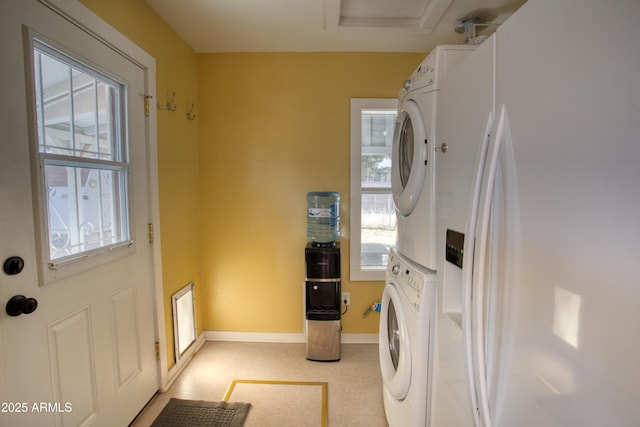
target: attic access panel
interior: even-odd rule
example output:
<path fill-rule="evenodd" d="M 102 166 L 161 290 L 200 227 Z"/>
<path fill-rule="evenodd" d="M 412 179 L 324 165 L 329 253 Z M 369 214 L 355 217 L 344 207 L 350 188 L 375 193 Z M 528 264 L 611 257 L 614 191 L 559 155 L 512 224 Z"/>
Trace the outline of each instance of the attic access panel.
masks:
<path fill-rule="evenodd" d="M 326 0 L 326 20 L 327 28 L 379 28 L 413 30 L 428 34 L 432 32 L 453 0 Z"/>

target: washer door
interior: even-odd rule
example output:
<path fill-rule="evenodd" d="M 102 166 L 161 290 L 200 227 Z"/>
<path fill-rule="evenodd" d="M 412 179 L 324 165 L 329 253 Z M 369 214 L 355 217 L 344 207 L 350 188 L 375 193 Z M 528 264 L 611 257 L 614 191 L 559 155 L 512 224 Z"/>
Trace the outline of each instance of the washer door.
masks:
<path fill-rule="evenodd" d="M 421 193 L 425 178 L 427 155 L 426 130 L 420 109 L 414 100 L 408 99 L 401 106 L 396 122 L 392 152 L 392 189 L 395 205 L 398 212 L 404 216 L 408 216 L 413 210 Z"/>
<path fill-rule="evenodd" d="M 402 300 L 395 286 L 391 283 L 387 283 L 383 292 L 379 334 L 379 356 L 384 386 L 395 399 L 400 400 L 405 398 L 409 389 L 411 377 L 411 359 L 410 344 Z"/>

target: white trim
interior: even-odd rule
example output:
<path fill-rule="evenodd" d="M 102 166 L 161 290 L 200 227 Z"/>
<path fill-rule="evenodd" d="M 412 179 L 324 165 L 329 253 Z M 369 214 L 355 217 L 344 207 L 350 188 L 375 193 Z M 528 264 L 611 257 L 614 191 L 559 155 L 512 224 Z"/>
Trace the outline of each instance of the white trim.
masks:
<path fill-rule="evenodd" d="M 361 123 L 363 110 L 398 110 L 398 100 L 394 98 L 351 98 L 350 103 L 350 219 L 350 256 L 349 277 L 350 281 L 385 281 L 386 267 L 365 269 L 360 265 L 361 253 L 361 135 L 362 127 Z"/>
<path fill-rule="evenodd" d="M 342 334 L 341 342 L 344 344 L 379 344 L 379 334 L 375 334 Z"/>
<path fill-rule="evenodd" d="M 258 332 L 243 332 L 221 331 L 205 331 L 204 336 L 207 341 L 253 342 L 278 343 L 305 343 L 305 333 L 280 333 Z M 341 334 L 341 343 L 346 344 L 377 344 L 379 336 L 376 332 L 376 334 Z"/>
<path fill-rule="evenodd" d="M 36 0 L 60 15 L 88 33 L 101 40 L 102 42 L 118 51 L 119 53 L 140 66 L 141 68 L 150 70 L 155 74 L 156 68 L 155 59 L 149 54 L 131 41 L 77 0 Z M 155 93 L 155 85 L 153 89 Z"/>
<path fill-rule="evenodd" d="M 191 361 L 197 352 L 199 351 L 206 341 L 204 332 L 198 336 L 198 337 L 194 343 L 185 351 L 179 361 L 170 368 L 167 375 L 168 378 L 166 384 L 163 384 L 159 391 L 164 392 L 168 390 L 173 383 L 179 376 L 186 367 Z"/>
<path fill-rule="evenodd" d="M 205 339 L 209 341 L 223 341 L 246 342 L 259 342 L 282 343 L 305 343 L 305 333 L 279 333 L 257 332 L 241 332 L 219 331 L 204 331 Z"/>

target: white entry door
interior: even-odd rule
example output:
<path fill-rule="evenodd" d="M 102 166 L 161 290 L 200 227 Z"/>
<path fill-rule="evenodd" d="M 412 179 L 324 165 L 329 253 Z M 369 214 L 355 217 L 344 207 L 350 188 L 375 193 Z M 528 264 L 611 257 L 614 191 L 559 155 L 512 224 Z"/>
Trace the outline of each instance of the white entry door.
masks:
<path fill-rule="evenodd" d="M 69 18 L 39 0 L 2 1 L 0 5 L 0 57 L 2 64 L 0 83 L 0 267 L 0 426 L 126 426 L 158 389 L 158 371 L 155 353 L 154 256 L 147 229 L 151 218 L 147 158 L 148 133 L 144 110 L 146 70 Z"/>

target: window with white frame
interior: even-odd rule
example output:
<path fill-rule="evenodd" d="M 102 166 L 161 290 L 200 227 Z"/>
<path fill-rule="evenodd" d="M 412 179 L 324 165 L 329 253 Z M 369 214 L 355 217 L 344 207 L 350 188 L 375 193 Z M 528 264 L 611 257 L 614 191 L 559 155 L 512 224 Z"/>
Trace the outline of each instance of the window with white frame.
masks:
<path fill-rule="evenodd" d="M 384 280 L 389 250 L 396 242 L 396 217 L 391 187 L 391 166 L 393 135 L 397 112 L 397 100 L 380 98 L 353 98 L 351 102 L 351 155 L 350 174 L 351 178 L 350 243 L 350 280 Z"/>
<path fill-rule="evenodd" d="M 94 69 L 38 40 L 33 40 L 33 60 L 37 131 L 37 160 L 40 180 L 40 194 L 44 240 L 42 254 L 50 268 L 55 269 L 67 262 L 131 242 L 129 226 L 127 176 L 128 172 L 125 115 L 125 86 Z"/>

